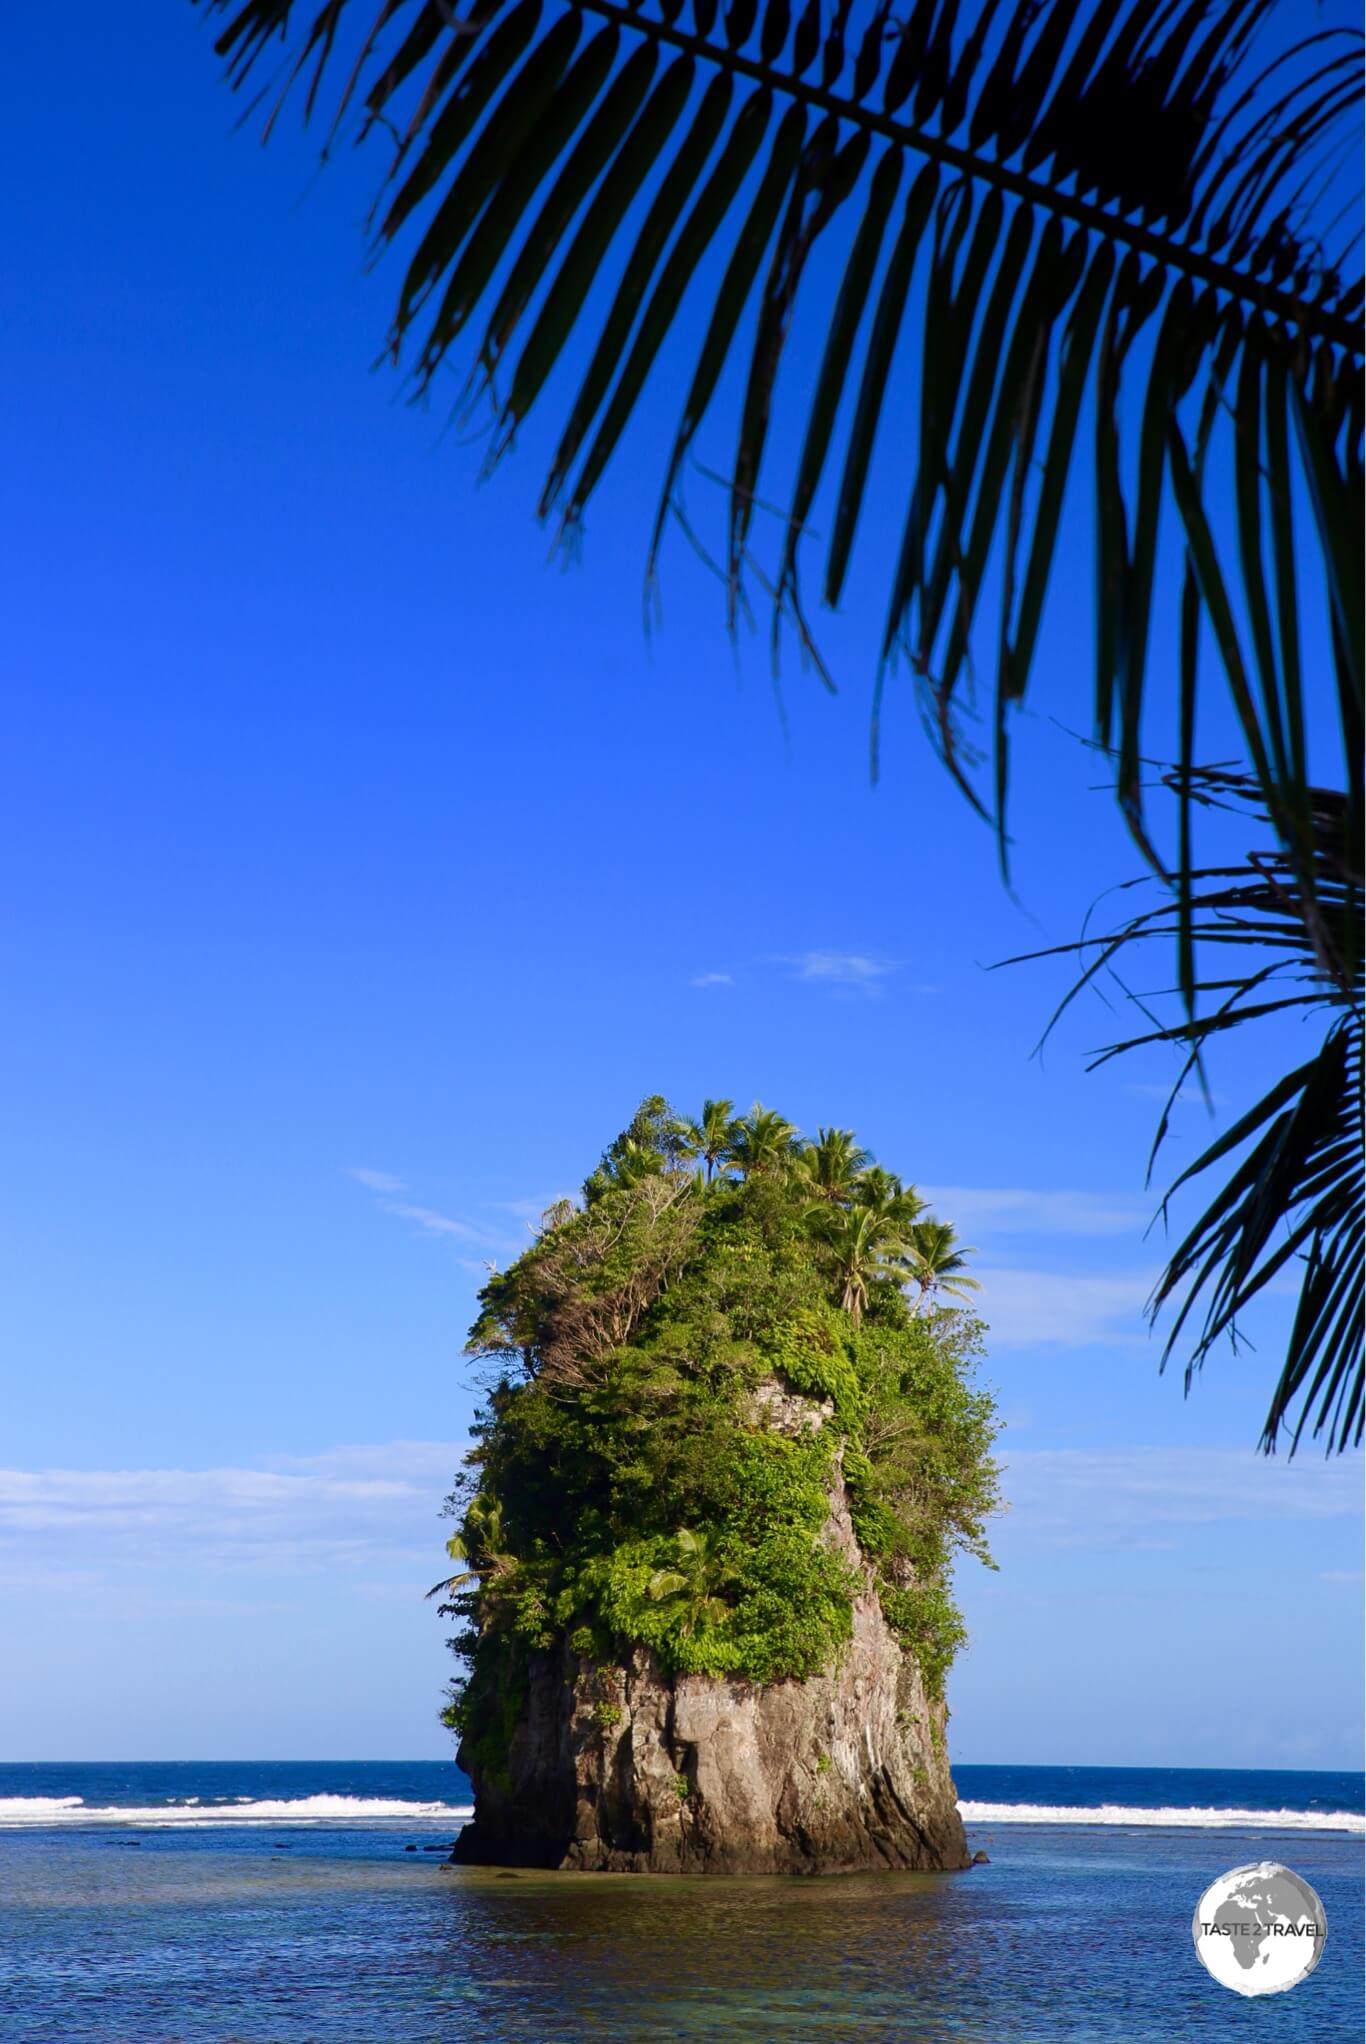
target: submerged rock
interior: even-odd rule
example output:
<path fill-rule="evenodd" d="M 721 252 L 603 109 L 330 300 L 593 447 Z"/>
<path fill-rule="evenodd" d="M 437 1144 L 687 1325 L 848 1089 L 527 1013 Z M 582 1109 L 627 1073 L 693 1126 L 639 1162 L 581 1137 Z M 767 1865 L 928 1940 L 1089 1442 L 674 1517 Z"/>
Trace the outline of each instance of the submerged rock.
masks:
<path fill-rule="evenodd" d="M 475 1783 L 475 1816 L 455 1844 L 452 1861 L 613 1872 L 756 1874 L 849 1872 L 872 1869 L 959 1870 L 971 1864 L 943 1743 L 945 1706 L 928 1698 L 915 1657 L 902 1648 L 883 1615 L 872 1575 L 857 1546 L 842 1477 L 837 1477 L 824 1539 L 864 1576 L 853 1609 L 853 1635 L 829 1673 L 759 1685 L 729 1678 L 666 1674 L 643 1648 L 615 1667 L 590 1663 L 564 1647 L 530 1655 L 526 1699 L 496 1773 L 462 1747 L 459 1759 Z"/>

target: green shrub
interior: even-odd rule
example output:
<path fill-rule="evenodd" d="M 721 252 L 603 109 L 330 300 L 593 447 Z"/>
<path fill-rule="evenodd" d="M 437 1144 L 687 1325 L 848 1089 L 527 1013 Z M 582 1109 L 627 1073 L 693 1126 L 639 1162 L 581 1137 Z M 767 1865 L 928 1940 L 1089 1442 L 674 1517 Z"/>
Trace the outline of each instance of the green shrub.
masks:
<path fill-rule="evenodd" d="M 842 1473 L 856 1537 L 875 1578 L 887 1620 L 917 1660 L 935 1697 L 964 1630 L 949 1593 L 950 1562 L 960 1549 L 986 1557 L 983 1528 L 996 1502 L 991 1399 L 971 1384 L 981 1330 L 961 1313 L 913 1315 L 900 1288 L 892 1248 L 864 1273 L 853 1311 L 848 1270 L 838 1268 L 837 1200 L 813 1206 L 811 1183 L 791 1154 L 741 1179 L 721 1168 L 710 1183 L 689 1170 L 665 1103 L 653 1101 L 605 1154 L 580 1209 L 560 1202 L 524 1256 L 486 1286 L 469 1346 L 495 1373 L 467 1467 L 450 1501 L 475 1589 L 452 1597 L 471 1678 L 448 1715 L 474 1768 L 497 1772 L 525 1697 L 527 1653 L 569 1651 L 602 1666 L 644 1646 L 665 1670 L 770 1682 L 829 1670 L 850 1637 L 860 1574 L 824 1543 L 832 1487 Z M 831 1408 L 797 1435 L 760 1425 L 752 1394 L 765 1378 Z M 619 1720 L 619 1707 L 608 1697 L 593 1707 L 603 1730 Z"/>

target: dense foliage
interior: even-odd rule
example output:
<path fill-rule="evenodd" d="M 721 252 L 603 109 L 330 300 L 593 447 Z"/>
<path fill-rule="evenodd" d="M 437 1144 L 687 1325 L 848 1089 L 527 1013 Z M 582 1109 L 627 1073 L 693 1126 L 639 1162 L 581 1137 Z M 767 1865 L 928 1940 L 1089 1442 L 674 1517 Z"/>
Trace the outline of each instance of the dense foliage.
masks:
<path fill-rule="evenodd" d="M 836 1129 L 805 1145 L 781 1117 L 759 1109 L 734 1121 L 729 1102 L 708 1102 L 698 1122 L 681 1121 L 656 1098 L 646 1102 L 585 1184 L 582 1204 L 558 1202 L 525 1255 L 486 1285 L 468 1347 L 492 1369 L 474 1448 L 450 1504 L 462 1521 L 450 1552 L 465 1568 L 440 1588 L 465 1627 L 452 1643 L 473 1667 L 446 1716 L 488 1765 L 497 1759 L 523 1695 L 527 1650 L 559 1645 L 606 1665 L 635 1643 L 652 1649 L 664 1669 L 772 1681 L 829 1668 L 850 1634 L 857 1575 L 822 1539 L 832 1485 L 842 1469 L 858 1540 L 875 1571 L 884 1612 L 937 1695 L 963 1629 L 948 1590 L 951 1559 L 962 1548 L 987 1560 L 983 1526 L 995 1503 L 992 1400 L 971 1383 L 981 1325 L 939 1299 L 972 1287 L 950 1227 L 923 1219 L 923 1202 Z M 786 1426 L 769 1423 L 774 1395 L 796 1391 L 818 1405 L 792 1405 Z"/>

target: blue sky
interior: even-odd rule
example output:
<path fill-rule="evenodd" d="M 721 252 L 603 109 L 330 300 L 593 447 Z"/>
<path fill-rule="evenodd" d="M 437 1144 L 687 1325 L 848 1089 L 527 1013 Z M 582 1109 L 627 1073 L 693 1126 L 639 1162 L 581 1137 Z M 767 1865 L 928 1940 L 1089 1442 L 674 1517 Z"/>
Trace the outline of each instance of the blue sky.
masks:
<path fill-rule="evenodd" d="M 1165 1064 L 1136 1058 L 1087 1077 L 1082 1052 L 1119 1032 L 1098 1003 L 1082 1004 L 1037 1060 L 1030 1053 L 1068 979 L 1065 964 L 987 971 L 1001 957 L 1072 937 L 1097 893 L 1137 870 L 1091 758 L 1054 722 L 1085 724 L 1089 558 L 1059 593 L 1041 655 L 1039 711 L 1019 725 L 1014 899 L 999 885 L 993 841 L 931 758 L 905 695 L 889 698 L 880 786 L 866 772 L 879 529 L 901 514 L 892 483 L 875 484 L 870 557 L 826 643 L 843 691 L 831 699 L 790 660 L 778 718 L 762 633 L 731 654 L 715 585 L 680 545 L 666 557 L 661 628 L 642 629 L 642 540 L 688 361 L 670 359 L 567 572 L 530 515 L 554 414 L 478 489 L 479 452 L 369 371 L 396 277 L 361 274 L 359 228 L 372 173 L 347 160 L 323 177 L 290 123 L 268 153 L 240 132 L 199 20 L 188 8 L 119 16 L 94 7 L 8 16 L 0 48 L 24 84 L 0 137 L 18 212 L 4 317 L 6 719 L 0 828 L 5 866 L 0 1332 L 10 1385 L 0 1480 L 0 1624 L 13 1648 L 0 1725 L 7 1758 L 441 1755 L 442 1625 L 420 1595 L 443 1564 L 440 1509 L 474 1403 L 460 1348 L 485 1259 L 507 1259 L 547 1199 L 576 1184 L 643 1093 L 763 1099 L 802 1124 L 844 1124 L 935 1199 L 977 1251 L 1011 1507 L 995 1532 L 999 1573 L 962 1572 L 972 1645 L 952 1677 L 952 1751 L 963 1761 L 1354 1765 L 1361 1731 L 1359 1462 L 1266 1464 L 1253 1455 L 1286 1301 L 1271 1301 L 1253 1357 L 1213 1364 L 1189 1401 L 1140 1321 L 1161 1254 L 1142 1177 Z M 1294 1044 L 1232 1047 L 1213 1075 L 1221 1115 Z M 1197 1103 L 1178 1110 L 1170 1167 L 1190 1158 L 1209 1123 Z"/>

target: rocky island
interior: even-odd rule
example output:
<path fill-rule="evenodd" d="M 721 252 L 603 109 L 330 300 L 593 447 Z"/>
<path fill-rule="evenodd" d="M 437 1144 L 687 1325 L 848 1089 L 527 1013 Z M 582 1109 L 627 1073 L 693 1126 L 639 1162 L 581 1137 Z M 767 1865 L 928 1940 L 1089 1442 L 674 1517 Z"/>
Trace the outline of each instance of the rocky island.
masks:
<path fill-rule="evenodd" d="M 887 1868 L 947 1871 L 969 1863 L 949 1770 L 943 1678 L 963 1632 L 947 1583 L 955 1551 L 985 1555 L 984 1524 L 996 1501 L 991 1398 L 972 1384 L 981 1327 L 959 1303 L 973 1285 L 951 1228 L 837 1128 L 806 1142 L 777 1114 L 709 1101 L 696 1122 L 651 1099 L 610 1147 L 577 1201 L 551 1207 L 531 1248 L 485 1287 L 469 1347 L 489 1373 L 474 1447 L 450 1502 L 461 1526 L 450 1547 L 460 1570 L 440 1587 L 465 1667 L 445 1714 L 475 1789 L 475 1816 L 454 1847 L 458 1862 L 627 1872 L 820 1873 Z"/>

